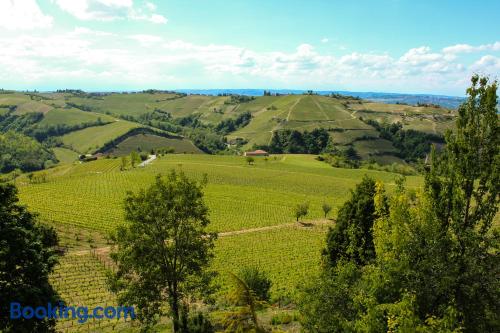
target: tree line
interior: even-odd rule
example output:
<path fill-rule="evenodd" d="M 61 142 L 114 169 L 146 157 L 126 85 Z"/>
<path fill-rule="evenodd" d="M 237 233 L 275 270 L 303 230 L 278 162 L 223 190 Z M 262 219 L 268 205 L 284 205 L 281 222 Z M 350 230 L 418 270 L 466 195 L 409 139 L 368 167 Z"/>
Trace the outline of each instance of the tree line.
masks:
<path fill-rule="evenodd" d="M 311 131 L 304 131 L 302 132 L 295 130 L 286 129 L 273 132 L 273 136 L 269 145 L 259 145 L 254 148 L 264 149 L 271 153 L 275 153 L 279 154 L 284 153 L 318 154 L 324 151 L 328 146 L 330 142 L 330 137 L 328 131 L 322 128 L 318 128 Z"/>

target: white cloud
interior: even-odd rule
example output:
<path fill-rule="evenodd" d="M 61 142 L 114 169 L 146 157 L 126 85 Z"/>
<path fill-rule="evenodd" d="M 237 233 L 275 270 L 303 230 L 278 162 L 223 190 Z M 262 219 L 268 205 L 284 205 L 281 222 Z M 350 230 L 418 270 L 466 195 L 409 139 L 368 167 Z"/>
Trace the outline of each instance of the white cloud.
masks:
<path fill-rule="evenodd" d="M 500 58 L 490 55 L 485 55 L 475 62 L 474 63 L 471 67 L 474 71 L 482 73 L 495 73 L 499 74 L 500 72 Z"/>
<path fill-rule="evenodd" d="M 163 40 L 163 38 L 159 36 L 144 34 L 137 34 L 129 36 L 129 38 L 138 42 L 142 45 L 145 46 L 149 46 L 157 44 Z"/>
<path fill-rule="evenodd" d="M 43 14 L 35 0 L 4 0 L 0 2 L 0 27 L 9 30 L 28 30 L 40 28 L 47 28 L 52 26 L 53 20 L 51 16 Z"/>
<path fill-rule="evenodd" d="M 166 23 L 167 19 L 163 16 L 156 13 L 156 6 L 149 2 L 142 3 L 142 6 L 135 6 L 133 0 L 52 0 L 63 10 L 80 20 L 87 20 L 110 21 L 123 19 L 142 20 L 148 21 L 153 23 L 162 24 Z"/>
<path fill-rule="evenodd" d="M 56 88 L 71 87 L 106 89 L 142 89 L 146 87 L 176 88 L 183 87 L 205 88 L 216 87 L 246 87 L 323 89 L 426 92 L 463 94 L 467 82 L 466 78 L 476 71 L 496 76 L 500 75 L 500 58 L 490 55 L 466 61 L 457 55 L 450 57 L 448 53 L 436 52 L 425 46 L 411 49 L 401 54 L 351 52 L 337 57 L 317 50 L 311 44 L 301 44 L 294 50 L 287 52 L 280 51 L 264 52 L 231 45 L 211 44 L 201 45 L 179 40 L 170 40 L 163 36 L 143 34 L 121 35 L 79 27 L 69 32 L 56 34 L 42 35 L 31 34 L 0 37 L 0 87 L 23 89 L 52 85 Z"/>
<path fill-rule="evenodd" d="M 466 53 L 470 53 L 484 51 L 500 51 L 500 42 L 496 42 L 491 44 L 487 44 L 476 46 L 472 46 L 468 44 L 458 44 L 444 48 L 441 50 L 445 53 L 453 54 Z"/>
<path fill-rule="evenodd" d="M 329 39 L 327 38 L 322 38 L 321 41 L 321 43 L 328 43 L 329 41 Z"/>

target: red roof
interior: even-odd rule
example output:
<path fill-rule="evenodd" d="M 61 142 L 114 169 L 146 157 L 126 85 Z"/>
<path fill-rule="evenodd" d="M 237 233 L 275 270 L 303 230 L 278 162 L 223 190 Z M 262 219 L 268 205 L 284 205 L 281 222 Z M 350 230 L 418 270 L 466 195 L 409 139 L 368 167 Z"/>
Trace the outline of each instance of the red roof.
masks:
<path fill-rule="evenodd" d="M 263 150 L 256 150 L 251 153 L 253 153 L 266 154 L 267 152 Z"/>

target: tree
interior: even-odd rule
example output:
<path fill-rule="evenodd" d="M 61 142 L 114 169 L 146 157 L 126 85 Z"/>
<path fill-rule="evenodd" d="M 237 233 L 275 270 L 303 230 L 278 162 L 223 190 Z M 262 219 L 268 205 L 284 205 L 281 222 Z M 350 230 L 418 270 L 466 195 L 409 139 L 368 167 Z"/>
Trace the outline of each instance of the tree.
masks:
<path fill-rule="evenodd" d="M 126 156 L 122 156 L 120 160 L 120 170 L 123 171 L 127 168 L 128 162 L 128 160 Z"/>
<path fill-rule="evenodd" d="M 296 219 L 297 223 L 301 217 L 305 217 L 308 213 L 309 207 L 309 203 L 305 202 L 307 203 L 302 203 L 297 205 L 295 208 L 295 212 L 294 212 Z"/>
<path fill-rule="evenodd" d="M 132 151 L 130 154 L 130 163 L 132 168 L 136 168 L 135 167 L 136 164 L 141 162 L 140 156 L 139 155 L 136 151 Z"/>
<path fill-rule="evenodd" d="M 325 203 L 323 203 L 322 208 L 322 209 L 324 213 L 324 218 L 326 219 L 328 214 L 332 209 L 332 208 L 329 204 Z"/>
<path fill-rule="evenodd" d="M 489 84 L 487 79 L 473 76 L 466 102 L 459 107 L 455 130 L 446 134 L 446 145 L 442 154 L 431 151 L 431 166 L 426 170 L 424 188 L 418 192 L 406 190 L 402 181 L 398 180 L 396 192 L 387 200 L 382 186 L 376 185 L 374 200 L 376 219 L 372 229 L 374 258 L 367 261 L 360 261 L 350 255 L 341 257 L 325 267 L 317 285 L 306 288 L 301 305 L 305 319 L 304 326 L 317 331 L 360 331 L 383 332 L 391 331 L 446 332 L 496 332 L 500 330 L 500 236 L 497 230 L 492 230 L 492 223 L 498 211 L 500 166 L 500 137 L 498 129 L 496 82 Z"/>
<path fill-rule="evenodd" d="M 272 284 L 271 280 L 267 277 L 265 273 L 261 271 L 256 267 L 244 267 L 238 275 L 245 283 L 254 293 L 257 298 L 262 301 L 269 301 L 270 297 L 270 289 Z"/>
<path fill-rule="evenodd" d="M 246 283 L 243 279 L 232 273 L 230 275 L 234 284 L 233 288 L 228 296 L 229 301 L 235 306 L 235 310 L 224 313 L 223 324 L 226 328 L 226 332 L 254 332 L 256 333 L 265 332 L 258 322 L 257 314 L 257 310 L 265 305 L 264 301 L 259 300 L 255 293 Z"/>
<path fill-rule="evenodd" d="M 54 248 L 57 244 L 57 235 L 53 229 L 38 224 L 34 215 L 18 204 L 17 190 L 12 184 L 0 184 L 0 317 L 0 331 L 7 332 L 50 332 L 55 331 L 53 319 L 23 319 L 9 320 L 10 302 L 17 302 L 24 306 L 30 306 L 34 308 L 41 306 L 47 307 L 47 303 L 57 304 L 59 298 L 49 282 L 49 276 L 57 262 L 56 252 Z"/>
<path fill-rule="evenodd" d="M 350 146 L 349 147 L 344 153 L 345 157 L 350 160 L 359 160 L 360 158 L 357 152 L 354 147 Z"/>
<path fill-rule="evenodd" d="M 168 303 L 175 333 L 180 331 L 180 304 L 189 297 L 197 297 L 202 298 L 209 295 L 213 290 L 210 283 L 214 274 L 207 269 L 212 256 L 216 234 L 206 232 L 206 228 L 210 222 L 207 216 L 208 210 L 203 200 L 202 184 L 190 179 L 182 172 L 178 173 L 172 170 L 166 178 L 157 175 L 156 182 L 147 189 L 134 194 L 129 192 L 125 200 L 125 216 L 126 224 L 118 228 L 112 239 L 116 247 L 110 256 L 117 265 L 117 271 L 110 276 L 110 285 L 112 290 L 118 293 L 119 300 L 124 304 L 135 304 L 139 310 L 137 317 L 147 327 L 153 325 L 161 314 L 163 303 Z"/>
<path fill-rule="evenodd" d="M 254 159 L 253 157 L 249 156 L 247 156 L 246 159 L 246 161 L 248 164 L 249 165 L 253 164 L 255 160 Z"/>
<path fill-rule="evenodd" d="M 327 237 L 327 245 L 323 253 L 329 265 L 334 266 L 339 259 L 344 258 L 354 261 L 359 264 L 365 264 L 375 257 L 372 230 L 374 222 L 377 217 L 375 210 L 374 198 L 376 191 L 376 182 L 371 178 L 365 176 L 362 180 L 351 193 L 350 199 L 340 208 L 335 226 L 330 228 Z"/>
<path fill-rule="evenodd" d="M 491 331 L 500 330 L 500 281 L 495 277 L 500 275 L 500 242 L 497 231 L 492 232 L 492 222 L 498 211 L 500 175 L 500 133 L 498 125 L 497 96 L 497 82 L 489 83 L 486 77 L 472 76 L 471 87 L 467 89 L 468 99 L 458 109 L 458 117 L 455 131 L 447 131 L 446 136 L 447 144 L 441 162 L 433 153 L 431 168 L 426 175 L 425 187 L 434 220 L 440 227 L 440 234 L 447 237 L 446 264 L 453 267 L 448 287 L 448 301 L 452 298 L 457 310 L 461 315 L 466 331 Z"/>

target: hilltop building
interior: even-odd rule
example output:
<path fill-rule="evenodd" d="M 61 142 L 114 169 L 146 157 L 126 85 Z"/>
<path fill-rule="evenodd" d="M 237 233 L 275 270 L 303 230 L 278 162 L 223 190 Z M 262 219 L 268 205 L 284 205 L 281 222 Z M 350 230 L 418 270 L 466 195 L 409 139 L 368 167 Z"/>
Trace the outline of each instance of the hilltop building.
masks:
<path fill-rule="evenodd" d="M 245 156 L 269 156 L 269 153 L 263 150 L 256 150 L 254 151 L 245 152 L 244 155 Z"/>

